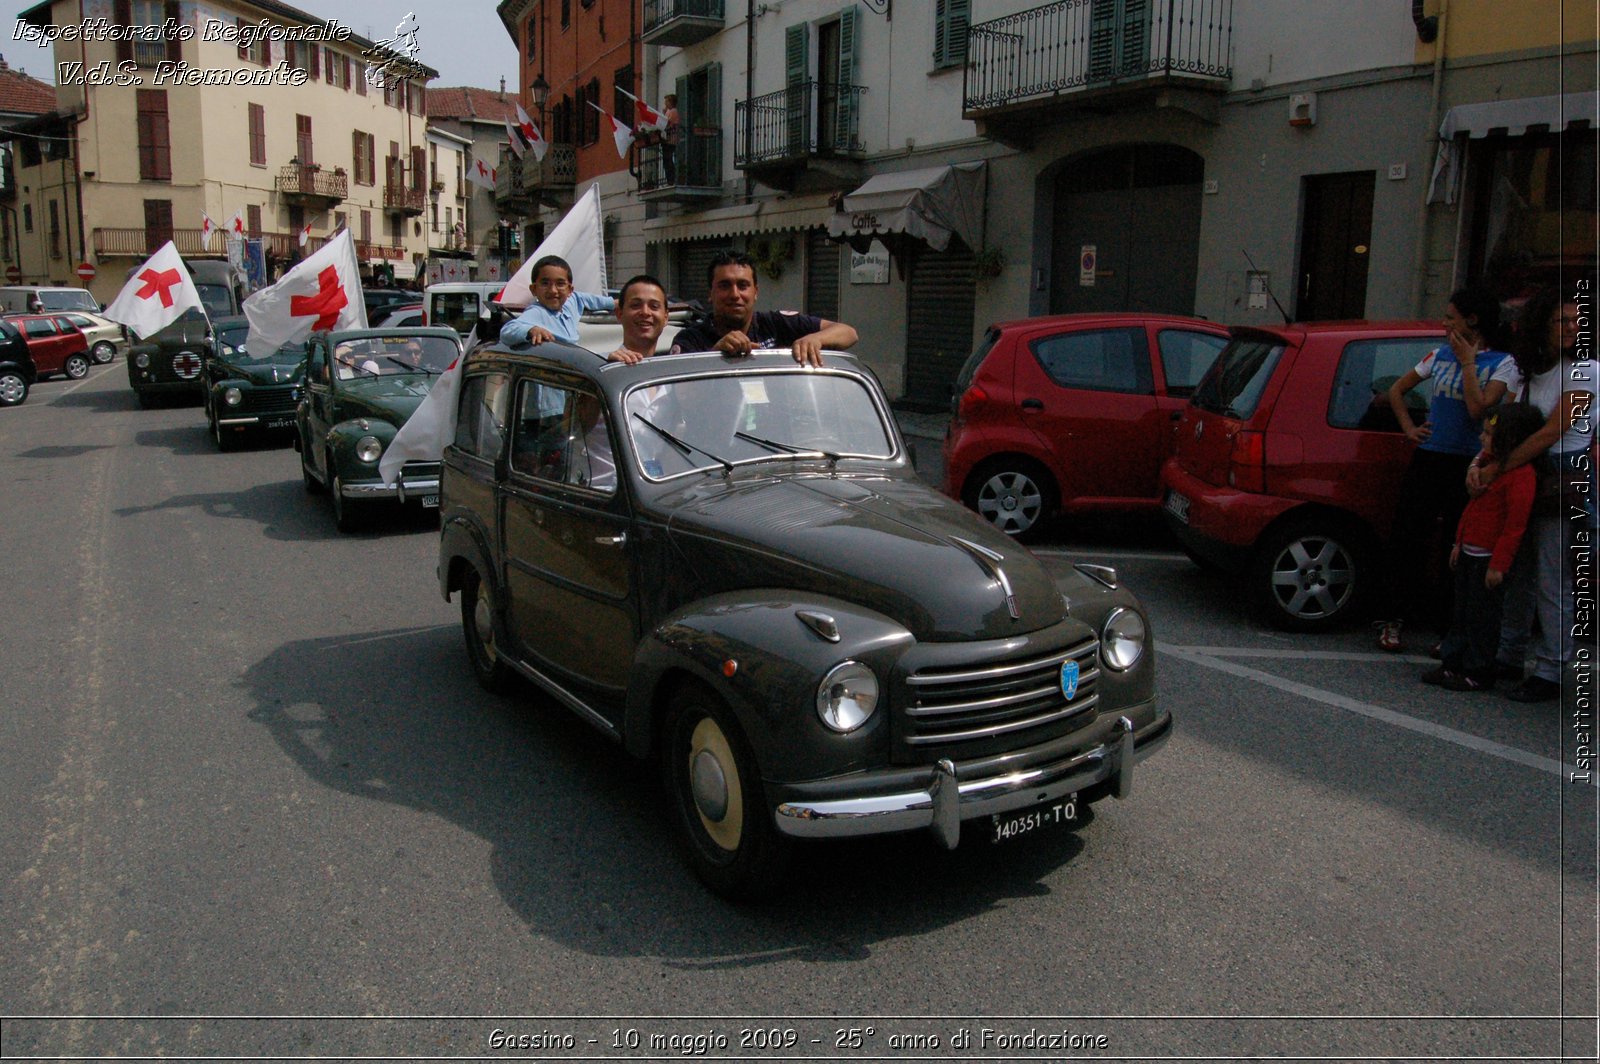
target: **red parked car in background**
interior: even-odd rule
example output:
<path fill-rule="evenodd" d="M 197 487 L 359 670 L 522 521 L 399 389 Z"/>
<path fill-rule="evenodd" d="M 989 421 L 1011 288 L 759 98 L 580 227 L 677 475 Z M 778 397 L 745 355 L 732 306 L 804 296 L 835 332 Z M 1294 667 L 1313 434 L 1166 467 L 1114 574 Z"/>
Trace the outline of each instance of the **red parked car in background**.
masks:
<path fill-rule="evenodd" d="M 39 379 L 59 374 L 75 380 L 84 377 L 90 369 L 89 343 L 83 332 L 63 314 L 38 314 L 34 315 L 9 315 L 6 319 L 20 331 L 36 366 Z"/>
<path fill-rule="evenodd" d="M 1373 586 L 1378 554 L 1389 533 L 1400 483 L 1414 445 L 1401 432 L 1386 397 L 1389 387 L 1445 340 L 1438 322 L 1328 322 L 1233 330 L 1233 339 L 1200 385 L 1177 425 L 1177 451 L 1162 470 L 1167 523 L 1195 560 L 1245 573 L 1248 591 L 1276 627 L 1303 631 L 1324 629 L 1358 615 Z M 1426 381 L 1406 396 L 1418 424 L 1426 419 Z"/>
<path fill-rule="evenodd" d="M 956 379 L 952 415 L 944 441 L 945 493 L 962 501 L 1007 534 L 1029 539 L 1057 514 L 1105 510 L 1155 510 L 1160 503 L 1159 478 L 1163 462 L 1172 452 L 1173 424 L 1197 384 L 1229 339 L 1226 327 L 1202 319 L 1150 314 L 1075 314 L 1002 322 L 991 327 Z"/>

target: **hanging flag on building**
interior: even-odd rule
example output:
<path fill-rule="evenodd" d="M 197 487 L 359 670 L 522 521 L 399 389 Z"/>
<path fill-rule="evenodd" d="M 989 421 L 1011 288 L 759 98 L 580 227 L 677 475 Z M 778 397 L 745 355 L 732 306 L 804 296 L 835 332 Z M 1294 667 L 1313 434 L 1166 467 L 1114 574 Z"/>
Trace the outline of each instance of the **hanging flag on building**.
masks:
<path fill-rule="evenodd" d="M 307 244 L 309 240 L 311 232 L 311 223 L 307 222 L 300 230 L 298 234 L 298 246 L 304 248 Z"/>
<path fill-rule="evenodd" d="M 622 123 L 613 115 L 598 106 L 591 101 L 589 105 L 597 111 L 609 122 L 612 135 L 620 157 L 626 158 L 634 136 L 632 129 Z"/>
<path fill-rule="evenodd" d="M 661 132 L 666 132 L 668 125 L 668 120 L 664 112 L 655 109 L 640 99 L 619 86 L 615 90 L 634 102 L 637 128 L 642 129 L 651 129 Z"/>
<path fill-rule="evenodd" d="M 495 191 L 497 176 L 497 168 L 488 166 L 480 159 L 469 159 L 465 174 L 467 180 L 491 191 Z"/>
<path fill-rule="evenodd" d="M 242 208 L 233 217 L 230 223 L 230 236 L 241 241 L 245 239 L 245 226 Z"/>
<path fill-rule="evenodd" d="M 527 147 L 520 131 L 512 125 L 509 115 L 503 117 L 510 147 L 514 155 L 520 159 L 526 153 Z"/>
<path fill-rule="evenodd" d="M 202 220 L 200 242 L 202 250 L 209 250 L 211 237 L 218 227 L 206 212 L 202 211 Z"/>
<path fill-rule="evenodd" d="M 277 283 L 247 298 L 242 306 L 249 322 L 248 345 L 256 351 L 275 351 L 286 343 L 303 341 L 315 330 L 366 329 L 367 321 L 354 242 L 347 228 L 292 268 Z"/>
<path fill-rule="evenodd" d="M 548 146 L 541 133 L 523 109 L 519 102 L 516 106 L 518 122 L 518 127 L 537 161 L 542 162 L 545 156 Z"/>
<path fill-rule="evenodd" d="M 148 337 L 171 324 L 189 308 L 204 310 L 198 291 L 173 242 L 169 240 L 140 267 L 135 270 L 118 296 L 103 312 L 103 316 L 126 326 L 141 337 Z"/>

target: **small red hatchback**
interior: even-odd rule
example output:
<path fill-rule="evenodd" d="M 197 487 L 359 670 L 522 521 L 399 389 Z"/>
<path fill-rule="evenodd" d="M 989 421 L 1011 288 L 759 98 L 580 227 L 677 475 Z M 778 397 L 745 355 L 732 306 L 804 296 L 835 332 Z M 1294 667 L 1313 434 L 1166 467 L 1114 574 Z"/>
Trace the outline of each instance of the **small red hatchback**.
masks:
<path fill-rule="evenodd" d="M 40 314 L 36 315 L 8 315 L 6 319 L 20 330 L 37 368 L 39 379 L 60 374 L 72 379 L 80 379 L 88 373 L 90 366 L 89 343 L 83 332 L 63 314 Z"/>
<path fill-rule="evenodd" d="M 1202 319 L 1148 314 L 1077 314 L 1034 318 L 993 324 L 958 376 L 944 446 L 945 490 L 1009 535 L 1029 539 L 1057 514 L 1105 510 L 1155 510 L 1161 501 L 1158 488 L 1161 465 L 1172 452 L 1173 424 L 1195 387 L 1229 339 L 1226 327 Z"/>
<path fill-rule="evenodd" d="M 1177 423 L 1177 451 L 1162 470 L 1165 516 L 1176 535 L 1195 560 L 1246 573 L 1249 592 L 1275 626 L 1302 631 L 1322 629 L 1357 616 L 1373 584 L 1379 552 L 1389 533 L 1398 491 L 1413 445 L 1400 431 L 1386 397 L 1390 386 L 1445 340 L 1437 322 L 1326 322 L 1267 328 L 1238 328 Z M 1426 416 L 1426 382 L 1406 396 L 1419 424 Z"/>

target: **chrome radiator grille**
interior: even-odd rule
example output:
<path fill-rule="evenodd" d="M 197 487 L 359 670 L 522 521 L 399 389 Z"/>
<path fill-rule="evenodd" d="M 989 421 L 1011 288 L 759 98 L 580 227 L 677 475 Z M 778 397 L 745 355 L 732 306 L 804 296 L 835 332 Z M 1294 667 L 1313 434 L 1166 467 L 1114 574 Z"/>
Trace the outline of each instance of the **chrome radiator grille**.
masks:
<path fill-rule="evenodd" d="M 1070 647 L 1033 658 L 974 666 L 920 669 L 906 677 L 909 699 L 903 713 L 902 742 L 915 747 L 968 742 L 1021 732 L 1091 713 L 1097 703 L 1098 640 L 1092 637 Z M 1080 677 L 1072 699 L 1065 698 L 1060 681 L 1061 666 L 1070 659 L 1077 662 Z"/>

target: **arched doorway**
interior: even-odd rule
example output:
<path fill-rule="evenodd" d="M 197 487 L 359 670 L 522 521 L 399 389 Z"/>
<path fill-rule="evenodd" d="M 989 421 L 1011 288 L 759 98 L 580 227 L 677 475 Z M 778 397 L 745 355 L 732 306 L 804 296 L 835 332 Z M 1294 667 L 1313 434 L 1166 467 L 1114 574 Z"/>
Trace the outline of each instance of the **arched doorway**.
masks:
<path fill-rule="evenodd" d="M 1168 144 L 1144 144 L 1115 147 L 1081 156 L 1062 164 L 1054 179 L 1050 311 L 1054 313 L 1138 311 L 1190 314 L 1194 313 L 1204 159 L 1190 149 Z"/>

